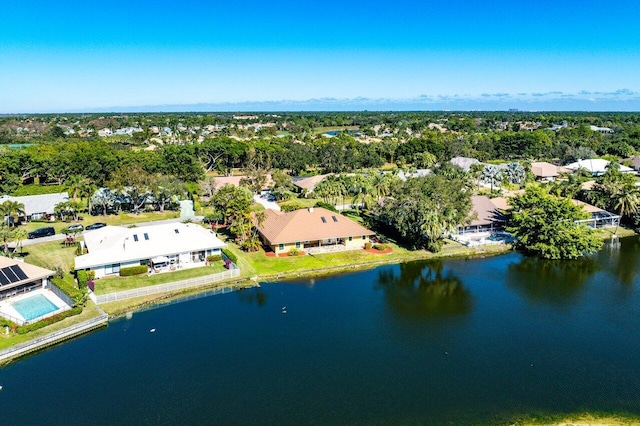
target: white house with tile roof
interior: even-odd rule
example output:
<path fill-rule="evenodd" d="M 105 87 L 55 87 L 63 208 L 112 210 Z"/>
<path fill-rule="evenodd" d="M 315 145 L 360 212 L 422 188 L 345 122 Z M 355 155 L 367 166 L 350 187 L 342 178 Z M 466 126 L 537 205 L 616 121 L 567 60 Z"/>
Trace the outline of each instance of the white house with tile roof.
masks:
<path fill-rule="evenodd" d="M 130 228 L 115 226 L 107 226 L 99 229 L 83 232 L 84 244 L 89 253 L 75 257 L 75 270 L 88 270 L 95 271 L 96 278 L 119 274 L 120 268 L 141 265 L 156 266 L 160 264 L 175 269 L 186 269 L 205 265 L 207 256 L 220 254 L 222 249 L 226 244 L 216 237 L 212 231 L 195 224 L 168 223 L 136 228 Z"/>

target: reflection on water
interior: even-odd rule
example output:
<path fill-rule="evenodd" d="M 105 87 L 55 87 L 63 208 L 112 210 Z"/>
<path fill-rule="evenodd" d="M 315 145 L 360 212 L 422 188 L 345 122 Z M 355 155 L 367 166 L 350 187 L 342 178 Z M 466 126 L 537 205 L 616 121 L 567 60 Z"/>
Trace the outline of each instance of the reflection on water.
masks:
<path fill-rule="evenodd" d="M 398 268 L 388 268 L 379 270 L 376 288 L 384 291 L 386 300 L 391 309 L 401 315 L 412 318 L 427 318 L 451 316 L 466 314 L 472 309 L 472 297 L 459 278 L 455 276 L 449 271 L 443 273 L 444 264 L 441 260 L 427 263 L 421 262 L 414 262 L 398 265 Z"/>
<path fill-rule="evenodd" d="M 553 304 L 572 304 L 579 299 L 588 278 L 598 270 L 598 262 L 593 258 L 583 258 L 571 261 L 549 260 L 532 257 L 522 257 L 521 261 L 509 265 L 507 269 L 506 282 L 507 286 L 516 290 L 530 300 Z"/>
<path fill-rule="evenodd" d="M 621 283 L 627 286 L 631 286 L 637 282 L 640 271 L 640 239 L 637 237 L 631 237 L 607 242 L 599 254 L 600 261 L 609 265 L 611 272 L 615 274 Z"/>
<path fill-rule="evenodd" d="M 267 302 L 267 294 L 259 287 L 253 287 L 249 288 L 243 288 L 239 289 L 236 293 L 240 301 L 249 304 L 255 304 L 259 307 L 265 306 Z"/>

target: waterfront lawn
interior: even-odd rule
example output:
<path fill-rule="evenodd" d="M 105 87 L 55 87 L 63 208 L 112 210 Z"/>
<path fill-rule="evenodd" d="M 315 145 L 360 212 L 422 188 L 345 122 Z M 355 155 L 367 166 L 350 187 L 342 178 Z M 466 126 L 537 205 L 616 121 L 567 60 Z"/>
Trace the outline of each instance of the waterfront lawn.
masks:
<path fill-rule="evenodd" d="M 193 278 L 197 278 L 225 271 L 226 270 L 222 262 L 215 262 L 214 265 L 163 273 L 152 274 L 151 276 L 144 274 L 126 277 L 107 277 L 95 280 L 95 294 L 105 294 L 160 284 L 164 284 Z"/>
<path fill-rule="evenodd" d="M 5 335 L 3 330 L 0 334 L 0 350 L 22 343 L 42 337 L 48 334 L 52 333 L 93 318 L 98 317 L 101 313 L 91 300 L 87 300 L 84 310 L 78 315 L 66 318 L 63 320 L 37 330 L 32 331 L 26 334 Z"/>
<path fill-rule="evenodd" d="M 244 252 L 235 244 L 228 240 L 227 249 L 231 250 L 238 258 L 238 265 L 242 276 L 247 277 L 274 278 L 280 275 L 293 275 L 330 273 L 336 270 L 375 266 L 380 264 L 395 263 L 414 260 L 458 256 L 468 256 L 486 253 L 494 253 L 503 252 L 510 249 L 510 246 L 498 245 L 492 245 L 476 248 L 469 248 L 447 239 L 442 251 L 435 254 L 425 250 L 410 250 L 391 242 L 386 244 L 393 249 L 392 253 L 386 254 L 373 253 L 363 250 L 358 250 L 312 255 L 307 255 L 292 257 L 267 257 L 264 251 L 249 253 Z"/>

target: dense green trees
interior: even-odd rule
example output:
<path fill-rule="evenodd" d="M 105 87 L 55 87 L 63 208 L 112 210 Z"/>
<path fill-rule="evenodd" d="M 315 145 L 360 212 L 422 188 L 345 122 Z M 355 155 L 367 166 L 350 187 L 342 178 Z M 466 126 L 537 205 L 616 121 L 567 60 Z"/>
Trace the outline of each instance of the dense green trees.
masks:
<path fill-rule="evenodd" d="M 590 216 L 581 207 L 574 204 L 570 199 L 556 196 L 549 193 L 549 189 L 534 185 L 528 187 L 523 194 L 510 199 L 511 208 L 508 213 L 507 230 L 517 238 L 514 246 L 527 252 L 535 254 L 548 259 L 574 259 L 596 251 L 603 245 L 602 241 L 595 235 L 594 231 L 584 224 L 575 222 L 586 219 Z"/>
<path fill-rule="evenodd" d="M 404 182 L 396 183 L 391 191 L 393 195 L 384 199 L 384 204 L 380 209 L 380 220 L 392 227 L 400 236 L 412 246 L 418 248 L 426 248 L 432 251 L 438 251 L 442 245 L 442 241 L 446 234 L 454 231 L 457 226 L 464 223 L 468 220 L 471 207 L 471 193 L 468 189 L 470 185 L 466 178 L 452 178 L 442 174 L 433 174 L 428 176 L 408 179 Z"/>

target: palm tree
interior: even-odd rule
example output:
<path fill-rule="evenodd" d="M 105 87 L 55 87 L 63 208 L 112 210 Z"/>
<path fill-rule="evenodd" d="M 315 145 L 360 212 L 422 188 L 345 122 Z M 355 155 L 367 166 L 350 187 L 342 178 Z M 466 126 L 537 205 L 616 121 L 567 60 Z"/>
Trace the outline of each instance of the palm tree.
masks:
<path fill-rule="evenodd" d="M 494 185 L 499 185 L 503 178 L 501 169 L 497 166 L 493 165 L 487 165 L 484 169 L 482 173 L 482 177 L 481 178 L 483 182 L 490 184 L 491 188 L 492 194 L 494 190 Z"/>
<path fill-rule="evenodd" d="M 8 200 L 0 204 L 0 214 L 4 219 L 8 225 L 12 226 L 16 226 L 19 222 L 19 218 L 25 214 L 25 208 L 24 204 L 16 201 Z"/>
<path fill-rule="evenodd" d="M 619 212 L 620 218 L 615 228 L 614 236 L 617 236 L 618 229 L 623 216 L 632 213 L 636 213 L 640 206 L 640 202 L 636 188 L 627 188 L 623 187 L 613 193 L 613 204 L 615 209 Z"/>

